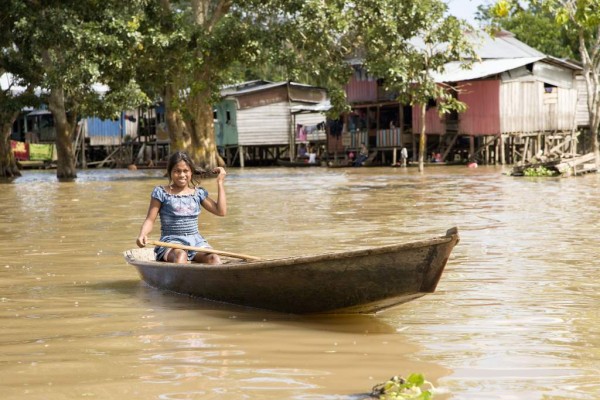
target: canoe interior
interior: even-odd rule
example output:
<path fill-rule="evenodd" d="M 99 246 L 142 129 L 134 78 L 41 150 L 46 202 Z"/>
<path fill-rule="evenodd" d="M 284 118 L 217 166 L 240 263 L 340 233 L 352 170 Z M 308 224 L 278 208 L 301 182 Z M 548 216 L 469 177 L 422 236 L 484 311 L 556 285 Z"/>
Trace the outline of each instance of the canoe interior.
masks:
<path fill-rule="evenodd" d="M 232 304 L 296 314 L 319 313 L 373 313 L 417 298 L 435 291 L 451 252 L 459 240 L 457 228 L 451 228 L 444 236 L 426 240 L 337 253 L 250 262 L 227 258 L 223 265 L 191 264 L 175 264 L 155 261 L 152 248 L 127 250 L 124 255 L 127 261 L 136 267 L 142 279 L 152 287 L 179 293 Z"/>

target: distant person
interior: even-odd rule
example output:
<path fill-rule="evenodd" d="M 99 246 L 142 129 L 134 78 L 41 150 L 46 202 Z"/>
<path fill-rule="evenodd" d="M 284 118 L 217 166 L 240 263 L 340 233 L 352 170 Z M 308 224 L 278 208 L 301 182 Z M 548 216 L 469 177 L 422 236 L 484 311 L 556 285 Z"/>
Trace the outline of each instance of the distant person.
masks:
<path fill-rule="evenodd" d="M 329 159 L 329 154 L 327 150 L 325 145 L 321 145 L 319 149 L 319 153 L 318 153 L 322 161 L 323 161 L 327 162 Z"/>
<path fill-rule="evenodd" d="M 401 155 L 401 165 L 402 167 L 406 167 L 407 165 L 408 154 L 407 149 L 406 147 L 402 147 L 400 155 Z"/>
<path fill-rule="evenodd" d="M 307 157 L 307 150 L 306 145 L 305 143 L 301 143 L 299 147 L 298 154 L 298 156 L 302 158 Z"/>
<path fill-rule="evenodd" d="M 348 154 L 348 165 L 353 165 L 355 156 L 355 153 L 351 151 Z"/>
<path fill-rule="evenodd" d="M 308 154 L 308 163 L 311 164 L 316 164 L 316 159 L 317 155 L 316 148 L 313 144 L 309 147 Z"/>
<path fill-rule="evenodd" d="M 202 207 L 209 212 L 218 216 L 226 216 L 227 207 L 224 183 L 226 172 L 224 168 L 218 167 L 212 171 L 217 174 L 217 201 L 213 200 L 205 189 L 199 186 L 193 175 L 196 169 L 192 160 L 186 152 L 176 152 L 169 157 L 167 168 L 167 172 L 169 179 L 168 185 L 155 187 L 151 194 L 151 200 L 146 218 L 142 225 L 136 242 L 139 247 L 144 247 L 148 241 L 148 236 L 152 231 L 156 217 L 160 214 L 161 230 L 161 237 L 159 241 L 195 247 L 210 247 L 208 243 L 198 231 L 198 218 Z M 216 264 L 221 264 L 220 256 L 213 254 L 157 246 L 154 250 L 156 260 L 177 263 L 187 263 L 192 261 L 201 263 Z"/>
<path fill-rule="evenodd" d="M 356 167 L 363 166 L 365 161 L 368 159 L 369 153 L 368 149 L 364 142 L 361 145 L 359 152 L 355 161 L 354 162 L 354 166 Z"/>

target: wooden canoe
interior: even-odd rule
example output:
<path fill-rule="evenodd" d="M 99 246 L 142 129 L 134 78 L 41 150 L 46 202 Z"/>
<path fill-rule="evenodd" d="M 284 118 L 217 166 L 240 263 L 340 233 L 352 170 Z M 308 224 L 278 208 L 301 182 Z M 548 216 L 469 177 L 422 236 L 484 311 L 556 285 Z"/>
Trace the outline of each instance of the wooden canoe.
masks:
<path fill-rule="evenodd" d="M 124 252 L 126 261 L 136 267 L 141 277 L 148 285 L 160 289 L 216 301 L 295 314 L 320 313 L 373 313 L 420 297 L 434 292 L 453 248 L 459 241 L 458 228 L 451 228 L 444 236 L 418 241 L 336 253 L 248 262 L 234 259 L 218 266 L 202 264 L 178 264 L 154 261 L 153 248 L 134 249 Z"/>

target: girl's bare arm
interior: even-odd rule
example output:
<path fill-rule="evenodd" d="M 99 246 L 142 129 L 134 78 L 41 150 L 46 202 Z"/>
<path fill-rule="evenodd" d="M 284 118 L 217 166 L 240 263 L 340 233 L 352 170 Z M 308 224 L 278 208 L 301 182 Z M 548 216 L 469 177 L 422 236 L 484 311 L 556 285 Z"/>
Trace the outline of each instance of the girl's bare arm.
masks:
<path fill-rule="evenodd" d="M 147 244 L 148 236 L 151 232 L 153 228 L 155 221 L 161 207 L 161 203 L 156 199 L 152 198 L 151 200 L 146 218 L 143 223 L 138 237 L 136 241 L 138 247 L 143 247 Z"/>

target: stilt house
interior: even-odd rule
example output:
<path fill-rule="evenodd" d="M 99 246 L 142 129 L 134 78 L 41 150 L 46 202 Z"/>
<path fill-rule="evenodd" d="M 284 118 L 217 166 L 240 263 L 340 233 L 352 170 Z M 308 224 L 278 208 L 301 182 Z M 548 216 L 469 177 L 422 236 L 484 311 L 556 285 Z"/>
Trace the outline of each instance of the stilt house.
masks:
<path fill-rule="evenodd" d="M 225 88 L 221 91 L 222 99 L 215 107 L 215 129 L 218 146 L 223 152 L 228 165 L 238 164 L 243 167 L 247 161 L 256 164 L 266 164 L 280 158 L 294 158 L 296 145 L 303 142 L 324 143 L 326 137 L 324 128 L 325 116 L 319 112 L 306 113 L 298 112 L 298 106 L 316 105 L 327 100 L 326 89 L 303 84 L 290 82 L 251 81 Z M 304 131 L 305 135 L 302 135 L 301 128 L 311 127 Z"/>
<path fill-rule="evenodd" d="M 483 33 L 473 34 L 473 41 L 481 60 L 467 70 L 461 69 L 459 62 L 447 63 L 445 73 L 436 75 L 436 81 L 454 86 L 458 91 L 458 99 L 468 106 L 464 113 L 447 115 L 440 118 L 435 104 L 427 110 L 426 131 L 428 137 L 438 135 L 439 141 L 438 151 L 443 151 L 445 160 L 451 155 L 457 142 L 469 138 L 469 156 L 485 163 L 517 163 L 524 162 L 537 155 L 555 153 L 561 154 L 570 153 L 575 154 L 578 134 L 577 127 L 587 125 L 587 114 L 580 111 L 586 95 L 578 81 L 581 68 L 574 63 L 545 55 L 519 41 L 509 32 L 501 32 L 493 38 Z M 413 132 L 420 132 L 420 120 L 417 109 L 413 109 Z"/>
<path fill-rule="evenodd" d="M 585 84 L 581 77 L 581 67 L 572 62 L 545 55 L 521 42 L 508 32 L 500 32 L 494 38 L 481 31 L 469 34 L 481 61 L 475 62 L 470 69 L 462 70 L 459 62 L 448 63 L 444 74 L 434 74 L 435 81 L 456 87 L 458 99 L 467 104 L 468 109 L 462 114 L 454 113 L 440 117 L 434 99 L 428 104 L 426 122 L 428 153 L 439 153 L 444 161 L 466 162 L 469 157 L 485 163 L 516 163 L 525 161 L 539 153 L 575 153 L 579 128 L 588 125 Z M 419 109 L 400 104 L 395 100 L 397 96 L 384 90 L 384 82 L 366 73 L 359 59 L 350 61 L 356 72 L 346 87 L 346 93 L 353 110 L 344 120 L 344 132 L 340 141 L 330 141 L 330 150 L 355 149 L 363 142 L 380 151 L 383 163 L 391 156 L 393 162 L 397 161 L 396 152 L 401 147 L 408 147 L 411 158 L 416 159 L 418 138 L 421 128 Z"/>

